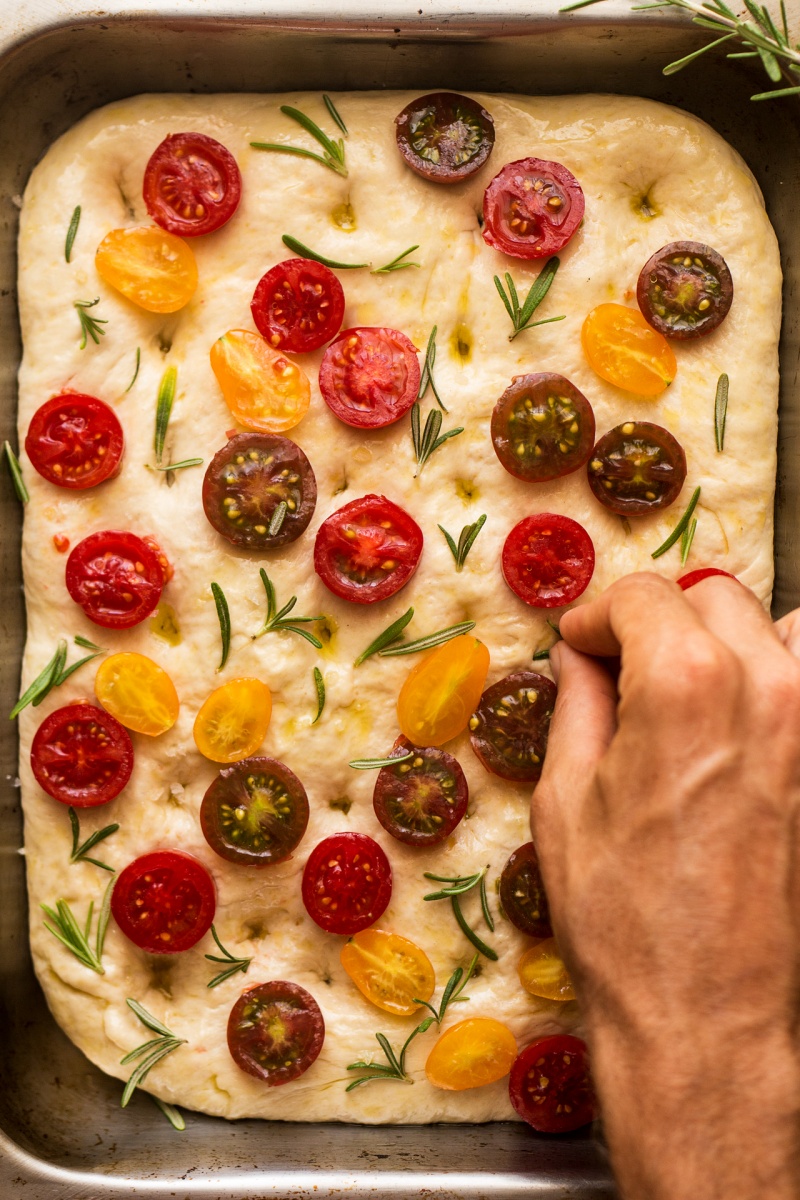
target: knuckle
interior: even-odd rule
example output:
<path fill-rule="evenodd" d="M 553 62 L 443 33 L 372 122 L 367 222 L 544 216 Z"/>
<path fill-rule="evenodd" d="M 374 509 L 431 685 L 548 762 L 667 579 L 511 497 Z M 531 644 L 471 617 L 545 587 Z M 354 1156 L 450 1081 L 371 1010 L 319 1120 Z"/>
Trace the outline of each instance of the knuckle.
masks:
<path fill-rule="evenodd" d="M 630 596 L 644 599 L 649 595 L 654 597 L 669 594 L 674 590 L 674 584 L 655 572 L 643 571 L 637 571 L 624 576 L 616 581 L 610 586 L 609 591 L 626 597 Z"/>
<path fill-rule="evenodd" d="M 720 641 L 701 630 L 683 638 L 677 655 L 673 646 L 665 647 L 653 656 L 650 666 L 650 677 L 657 685 L 665 699 L 673 698 L 682 701 L 690 697 L 707 696 L 710 692 L 719 697 L 725 694 L 738 692 L 743 678 L 743 667 L 735 653 Z"/>

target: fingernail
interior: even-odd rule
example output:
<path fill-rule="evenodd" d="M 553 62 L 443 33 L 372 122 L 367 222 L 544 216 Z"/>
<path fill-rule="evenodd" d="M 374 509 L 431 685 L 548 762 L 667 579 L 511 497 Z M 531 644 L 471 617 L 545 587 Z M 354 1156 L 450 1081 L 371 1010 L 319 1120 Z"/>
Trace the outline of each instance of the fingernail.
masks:
<path fill-rule="evenodd" d="M 560 668 L 561 651 L 560 644 L 556 643 L 550 650 L 549 661 L 552 674 L 555 682 L 558 683 Z"/>

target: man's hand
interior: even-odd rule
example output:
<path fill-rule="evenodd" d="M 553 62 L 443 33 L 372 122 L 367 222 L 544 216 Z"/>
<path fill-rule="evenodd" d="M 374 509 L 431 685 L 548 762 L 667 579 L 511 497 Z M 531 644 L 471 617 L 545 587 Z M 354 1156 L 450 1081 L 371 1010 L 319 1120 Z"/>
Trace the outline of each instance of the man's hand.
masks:
<path fill-rule="evenodd" d="M 795 828 L 800 794 L 800 666 L 752 594 L 734 580 L 714 576 L 685 593 L 656 575 L 640 574 L 621 579 L 596 601 L 563 614 L 562 641 L 550 654 L 559 689 L 544 772 L 533 798 L 532 825 L 548 892 L 554 927 L 584 1012 L 606 1136 L 622 1194 L 632 1200 L 786 1200 L 800 1195 L 797 1165 L 800 1076 L 794 1043 L 800 930 L 800 862 Z M 618 680 L 597 658 L 621 660 Z M 792 623 L 781 634 L 791 643 Z"/>

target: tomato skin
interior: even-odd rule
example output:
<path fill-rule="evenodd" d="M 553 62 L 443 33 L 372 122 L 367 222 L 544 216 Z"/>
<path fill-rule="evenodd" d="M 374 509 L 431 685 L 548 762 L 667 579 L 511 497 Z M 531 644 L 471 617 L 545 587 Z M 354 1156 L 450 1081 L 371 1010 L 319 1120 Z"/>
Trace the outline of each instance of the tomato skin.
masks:
<path fill-rule="evenodd" d="M 289 858 L 305 834 L 309 818 L 309 806 L 306 791 L 298 777 L 283 763 L 267 757 L 251 757 L 222 769 L 206 791 L 200 808 L 200 822 L 204 837 L 215 853 L 227 861 L 238 865 L 262 867 L 277 864 Z"/>
<path fill-rule="evenodd" d="M 270 346 L 260 334 L 245 330 L 230 330 L 213 343 L 210 353 L 211 366 L 233 418 L 247 429 L 268 434 L 278 434 L 286 432 L 298 424 L 307 413 L 310 403 L 310 382 L 305 373 L 282 353 Z"/>
<path fill-rule="evenodd" d="M 320 928 L 330 933 L 352 936 L 376 922 L 388 906 L 392 891 L 392 872 L 388 859 L 379 844 L 366 834 L 345 832 L 324 839 L 312 851 L 305 865 L 302 884 L 302 896 L 308 914 Z"/>
<path fill-rule="evenodd" d="M 37 409 L 31 421 L 25 441 L 25 448 L 32 465 L 43 478 L 60 487 L 83 490 L 101 484 L 119 473 L 124 444 L 122 426 L 113 410 L 99 398 L 79 393 L 63 393 L 49 400 Z"/>
<path fill-rule="evenodd" d="M 397 840 L 408 845 L 426 847 L 439 844 L 447 839 L 465 815 L 468 807 L 469 791 L 464 773 L 456 759 L 444 751 L 431 747 L 417 747 L 401 736 L 395 743 L 392 753 L 404 754 L 412 750 L 415 757 L 394 767 L 384 767 L 379 771 L 373 794 L 373 805 L 376 817 L 384 828 Z"/>
<path fill-rule="evenodd" d="M 276 265 L 264 274 L 256 287 L 251 306 L 252 317 L 259 332 L 270 346 L 276 349 L 296 353 L 306 353 L 316 350 L 336 336 L 341 327 L 345 306 L 344 292 L 340 281 L 328 267 L 311 259 L 293 258 Z"/>
<path fill-rule="evenodd" d="M 464 634 L 431 651 L 412 669 L 402 687 L 397 704 L 398 721 L 405 737 L 416 746 L 439 746 L 456 737 L 466 728 L 483 690 L 490 663 L 489 652 L 485 645 L 471 635 Z"/>
<path fill-rule="evenodd" d="M 677 374 L 677 363 L 673 350 L 662 334 L 651 327 L 639 310 L 613 303 L 605 303 L 594 308 L 585 318 L 581 333 L 582 346 L 592 368 L 602 378 L 620 388 L 643 396 L 654 397 L 661 394 Z"/>
<path fill-rule="evenodd" d="M 539 1039 L 523 1050 L 512 1066 L 509 1081 L 509 1098 L 518 1115 L 536 1130 L 543 1133 L 563 1133 L 577 1129 L 593 1120 L 596 1115 L 597 1107 L 589 1073 L 588 1052 L 584 1041 L 573 1036 L 560 1034 Z"/>
<path fill-rule="evenodd" d="M 585 465 L 591 453 L 595 435 L 594 413 L 586 397 L 566 378 L 553 372 L 516 376 L 497 402 L 491 418 L 491 436 L 495 451 L 501 463 L 510 474 L 526 482 L 539 483 L 559 478 Z"/>
<path fill-rule="evenodd" d="M 401 1016 L 413 1015 L 420 1007 L 414 1000 L 429 1001 L 435 989 L 435 974 L 429 959 L 422 949 L 405 937 L 372 927 L 358 932 L 343 945 L 340 955 L 342 966 L 355 985 L 368 1001 L 384 1011 Z"/>
<path fill-rule="evenodd" d="M 505 541 L 502 553 L 502 570 L 506 583 L 523 602 L 533 607 L 552 608 L 569 604 L 584 592 L 592 578 L 595 564 L 594 546 L 589 535 L 578 522 L 559 514 L 540 513 L 523 519 L 511 531 Z"/>
<path fill-rule="evenodd" d="M 711 247 L 703 243 L 678 240 L 663 247 L 649 258 L 639 276 L 637 287 L 637 302 L 644 317 L 654 328 L 668 338 L 679 340 L 695 339 L 713 332 L 725 318 L 732 304 L 734 289 L 730 271 L 724 259 Z"/>
<path fill-rule="evenodd" d="M 131 628 L 145 620 L 157 607 L 164 585 L 164 571 L 158 556 L 138 535 L 125 531 L 105 530 L 90 535 L 77 544 L 70 553 L 66 564 L 65 583 L 70 596 L 94 623 L 106 628 L 119 629 Z"/>
<path fill-rule="evenodd" d="M 78 808 L 95 807 L 109 802 L 122 792 L 130 778 L 134 761 L 133 745 L 127 732 L 110 714 L 86 702 L 76 702 L 51 712 L 40 725 L 32 741 L 30 757 L 32 771 L 40 787 L 58 802 Z"/>
<path fill-rule="evenodd" d="M 404 587 L 416 570 L 422 552 L 423 536 L 420 528 L 407 512 L 383 496 L 369 494 L 343 506 L 325 520 L 317 532 L 314 554 L 315 571 L 329 590 L 342 599 L 361 604 L 374 603 L 389 598 Z"/>
<path fill-rule="evenodd" d="M 270 1086 L 279 1086 L 299 1078 L 316 1060 L 324 1042 L 325 1028 L 323 1016 L 314 998 L 302 986 L 286 981 L 271 981 L 245 990 L 233 1006 L 227 1026 L 227 1040 L 230 1053 L 239 1068 Z"/>
<path fill-rule="evenodd" d="M 553 933 L 549 915 L 549 907 L 534 842 L 527 842 L 513 852 L 505 864 L 500 881 L 499 890 L 500 900 L 507 918 L 518 929 L 529 936 L 541 939 L 551 937 Z"/>
<path fill-rule="evenodd" d="M 560 1002 L 568 1002 L 575 999 L 575 994 L 571 979 L 563 962 L 554 938 L 548 938 L 539 941 L 524 952 L 518 963 L 517 969 L 521 985 L 531 995 Z"/>
<path fill-rule="evenodd" d="M 143 196 L 148 212 L 157 225 L 174 235 L 192 237 L 212 232 L 224 225 L 235 213 L 241 198 L 241 175 L 234 156 L 223 144 L 204 134 L 185 132 L 170 135 L 162 141 L 150 157 L 144 172 Z"/>
<path fill-rule="evenodd" d="M 408 104 L 395 119 L 397 145 L 403 159 L 415 173 L 430 181 L 443 184 L 457 183 L 475 174 L 488 159 L 494 147 L 495 133 L 493 118 L 478 102 L 469 97 L 454 93 L 440 92 L 419 97 Z"/>
<path fill-rule="evenodd" d="M 96 269 L 103 279 L 133 303 L 147 311 L 166 314 L 178 311 L 190 301 L 197 287 L 198 277 L 197 265 L 191 247 L 180 238 L 156 227 L 145 227 L 112 230 L 101 242 L 95 256 Z"/>
<path fill-rule="evenodd" d="M 118 876 L 111 897 L 111 912 L 122 933 L 139 948 L 151 954 L 174 954 L 190 949 L 208 932 L 214 918 L 216 906 L 216 890 L 211 876 L 203 864 L 190 854 L 175 850 L 156 850 L 143 855 L 127 865 Z"/>
<path fill-rule="evenodd" d="M 526 158 L 506 164 L 489 184 L 484 195 L 483 210 L 484 219 L 483 238 L 490 246 L 510 256 L 530 260 L 546 257 L 559 252 L 571 239 L 581 224 L 585 208 L 584 194 L 577 180 L 563 164 L 532 158 Z"/>
<path fill-rule="evenodd" d="M 169 730 L 174 725 L 179 713 L 179 700 L 173 683 L 166 671 L 148 657 L 134 652 L 121 652 L 104 659 L 97 671 L 95 682 L 95 694 L 102 707 L 127 728 L 148 736 L 157 736 Z"/>
<path fill-rule="evenodd" d="M 324 400 L 336 417 L 344 423 L 356 428 L 382 428 L 401 419 L 417 399 L 421 375 L 416 349 L 408 337 L 400 331 L 382 327 L 355 327 L 343 331 L 325 351 L 319 373 L 319 385 Z"/>
<path fill-rule="evenodd" d="M 269 688 L 257 678 L 238 678 L 229 681 L 216 689 L 207 697 L 197 714 L 193 729 L 193 737 L 199 751 L 213 762 L 232 763 L 252 756 L 264 740 L 271 719 L 272 701 Z"/>
<path fill-rule="evenodd" d="M 737 580 L 736 576 L 728 572 L 715 568 L 702 568 L 688 573 L 680 578 L 676 581 L 680 588 L 685 591 L 699 583 L 704 579 L 714 576 L 721 576 Z"/>
<path fill-rule="evenodd" d="M 685 454 L 680 444 L 667 429 L 649 422 L 626 422 L 606 433 L 596 444 L 587 465 L 587 474 L 589 485 L 596 499 L 611 511 L 623 516 L 639 516 L 668 506 L 676 500 L 686 479 L 687 467 Z"/>
<path fill-rule="evenodd" d="M 496 776 L 514 782 L 536 782 L 540 778 L 546 750 L 550 722 L 557 694 L 556 685 L 545 676 L 532 671 L 519 671 L 504 677 L 484 692 L 469 722 L 471 748 L 485 768 Z"/>
<path fill-rule="evenodd" d="M 427 1079 L 433 1086 L 447 1090 L 465 1090 L 494 1083 L 508 1074 L 517 1055 L 516 1040 L 508 1027 L 493 1018 L 477 1017 L 464 1020 L 450 1027 L 438 1040 L 428 1056 L 425 1068 Z"/>

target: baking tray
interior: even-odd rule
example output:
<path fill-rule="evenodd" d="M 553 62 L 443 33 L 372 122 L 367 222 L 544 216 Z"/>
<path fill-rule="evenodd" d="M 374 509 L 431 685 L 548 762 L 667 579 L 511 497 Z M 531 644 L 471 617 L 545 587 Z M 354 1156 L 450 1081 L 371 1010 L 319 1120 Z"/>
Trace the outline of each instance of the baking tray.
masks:
<path fill-rule="evenodd" d="M 800 106 L 790 101 L 751 105 L 746 97 L 765 82 L 744 64 L 710 56 L 677 77 L 663 77 L 661 65 L 702 45 L 704 35 L 670 12 L 631 13 L 623 0 L 560 16 L 557 0 L 411 0 L 407 3 L 355 0 L 236 0 L 141 0 L 135 9 L 116 0 L 98 13 L 73 0 L 0 0 L 0 437 L 14 437 L 15 381 L 20 350 L 15 301 L 15 244 L 19 199 L 31 168 L 54 138 L 96 106 L 136 92 L 404 88 L 557 93 L 599 91 L 644 95 L 681 106 L 707 120 L 741 152 L 758 178 L 782 246 L 785 282 L 776 551 L 775 615 L 800 603 L 800 571 L 795 534 L 799 504 L 798 307 L 792 303 L 800 260 L 800 226 L 795 217 L 800 171 Z M 28 956 L 19 795 L 16 786 L 16 728 L 0 722 L 0 946 L 0 1030 L 0 1196 L 42 1200 L 98 1200 L 106 1196 L 164 1199 L 364 1196 L 466 1198 L 548 1197 L 554 1200 L 598 1200 L 615 1195 L 601 1146 L 591 1132 L 546 1139 L 519 1125 L 383 1127 L 226 1122 L 188 1113 L 186 1133 L 176 1134 L 141 1093 L 121 1112 L 119 1084 L 92 1067 L 55 1026 L 35 981 Z M 0 474 L 0 712 L 9 710 L 17 693 L 24 624 L 19 557 L 20 510 L 5 471 Z"/>

